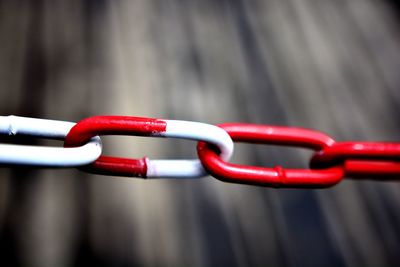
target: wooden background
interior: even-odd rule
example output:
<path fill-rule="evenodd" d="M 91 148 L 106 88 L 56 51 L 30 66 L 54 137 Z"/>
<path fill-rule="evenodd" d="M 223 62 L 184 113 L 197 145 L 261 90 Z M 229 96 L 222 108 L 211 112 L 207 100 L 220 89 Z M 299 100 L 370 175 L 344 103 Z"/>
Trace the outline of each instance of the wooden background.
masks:
<path fill-rule="evenodd" d="M 314 128 L 325 132 L 338 140 L 375 140 L 398 141 L 400 134 L 399 106 L 400 102 L 400 22 L 397 1 L 357 0 L 214 0 L 147 0 L 125 1 L 90 0 L 4 1 L 0 3 L 0 113 L 75 121 L 92 115 L 111 114 L 167 118 L 217 123 L 233 121 Z M 116 178 L 85 174 L 73 169 L 56 170 L 50 169 L 0 168 L 0 266 L 340 266 L 400 266 L 400 184 L 395 182 L 356 181 L 348 180 L 328 190 L 279 190 L 223 183 L 210 177 L 191 181 Z M 134 137 L 104 138 L 105 152 L 132 157 L 173 158 L 196 157 L 195 143 L 187 141 L 145 139 Z M 268 146 L 238 145 L 233 161 L 266 166 L 277 164 L 290 167 L 307 167 L 308 151 Z"/>

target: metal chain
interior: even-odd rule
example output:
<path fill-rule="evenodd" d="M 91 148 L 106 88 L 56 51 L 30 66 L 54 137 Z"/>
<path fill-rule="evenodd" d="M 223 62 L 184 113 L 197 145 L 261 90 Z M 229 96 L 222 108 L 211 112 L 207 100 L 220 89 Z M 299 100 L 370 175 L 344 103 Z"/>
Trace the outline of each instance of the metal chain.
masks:
<path fill-rule="evenodd" d="M 102 147 L 101 142 L 99 137 L 94 137 L 86 143 L 76 147 L 67 149 L 54 147 L 32 146 L 4 144 L 0 144 L 0 163 L 5 164 L 11 164 L 37 166 L 50 167 L 75 167 L 89 164 L 97 159 L 101 155 Z M 75 124 L 70 122 L 11 116 L 0 116 L 0 135 L 4 135 L 15 136 L 19 135 L 24 136 L 32 136 L 42 138 L 58 140 L 64 140 L 70 130 Z"/>
<path fill-rule="evenodd" d="M 53 139 L 64 140 L 64 148 L 0 144 L 0 164 L 11 164 L 56 167 L 74 167 L 81 166 L 80 169 L 87 172 L 105 175 L 138 177 L 145 178 L 193 178 L 211 175 L 226 182 L 276 187 L 307 188 L 322 188 L 331 186 L 339 182 L 345 177 L 385 179 L 394 179 L 400 177 L 400 143 L 372 142 L 337 142 L 327 135 L 313 130 L 291 127 L 272 126 L 237 123 L 223 124 L 216 126 L 197 122 L 121 116 L 97 116 L 84 119 L 76 124 L 67 122 L 10 116 L 0 116 L 0 135 L 22 135 Z M 152 160 L 145 157 L 141 159 L 130 159 L 105 156 L 101 156 L 102 146 L 98 135 L 124 135 L 188 139 L 198 141 L 197 149 L 199 159 L 177 160 Z M 316 151 L 310 159 L 310 169 L 286 169 L 280 166 L 270 168 L 232 164 L 227 162 L 233 154 L 234 142 L 240 142 L 281 145 L 308 148 Z"/>
<path fill-rule="evenodd" d="M 233 144 L 232 140 L 226 132 L 219 127 L 203 123 L 184 121 L 120 116 L 95 116 L 81 121 L 73 127 L 66 137 L 65 142 L 65 147 L 69 147 L 78 146 L 84 144 L 92 137 L 96 135 L 132 135 L 154 137 L 160 137 L 188 139 L 198 141 L 205 141 L 218 147 L 221 152 L 220 155 L 224 160 L 229 160 L 233 152 Z M 137 159 L 127 159 L 104 156 L 102 156 L 93 163 L 85 168 L 86 171 L 99 174 L 123 176 L 128 176 L 148 178 L 194 178 L 208 175 L 199 160 L 151 160 L 147 158 Z"/>

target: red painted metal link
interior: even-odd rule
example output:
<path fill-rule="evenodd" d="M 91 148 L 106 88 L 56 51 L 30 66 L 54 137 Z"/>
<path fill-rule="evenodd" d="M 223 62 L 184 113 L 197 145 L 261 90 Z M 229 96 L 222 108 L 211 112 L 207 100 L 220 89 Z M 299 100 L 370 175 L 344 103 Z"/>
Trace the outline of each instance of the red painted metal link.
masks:
<path fill-rule="evenodd" d="M 228 182 L 276 187 L 309 188 L 311 187 L 316 188 L 328 187 L 340 182 L 344 175 L 342 167 L 333 167 L 321 170 L 301 169 L 285 169 L 279 166 L 272 168 L 256 167 L 239 165 L 225 162 L 221 160 L 215 147 L 203 142 L 198 142 L 198 155 L 203 165 L 210 174 L 221 180 Z M 319 132 L 299 128 L 268 126 L 249 124 L 237 124 L 223 124 L 219 126 L 229 133 L 233 140 L 239 142 L 288 145 L 320 150 L 332 145 L 336 142 L 328 136 Z"/>
<path fill-rule="evenodd" d="M 139 135 L 153 137 L 176 138 L 200 141 L 205 141 L 214 144 L 222 151 L 221 157 L 228 161 L 233 152 L 233 142 L 227 133 L 217 126 L 196 122 L 173 120 L 164 120 L 148 118 L 144 118 L 120 116 L 97 116 L 82 120 L 75 125 L 70 131 L 66 137 L 65 142 L 65 147 L 78 146 L 82 143 L 86 143 L 92 136 L 116 134 L 123 135 Z M 147 158 L 137 159 L 131 159 L 102 156 L 92 164 L 84 167 L 83 170 L 93 173 L 106 175 L 139 177 L 144 178 L 198 178 L 208 175 L 198 159 L 166 160 L 152 160 Z"/>
<path fill-rule="evenodd" d="M 385 176 L 400 175 L 400 144 L 396 143 L 374 142 L 338 142 L 315 153 L 310 162 L 311 168 L 325 168 L 328 166 L 343 164 L 347 176 Z"/>
<path fill-rule="evenodd" d="M 92 137 L 98 135 L 128 135 L 149 136 L 164 132 L 166 131 L 166 122 L 163 120 L 147 118 L 120 116 L 95 116 L 83 120 L 78 123 L 71 129 L 66 138 L 64 144 L 65 147 L 72 147 L 79 146 L 86 143 Z M 127 176 L 145 177 L 147 172 L 146 158 L 138 159 L 130 159 L 105 156 L 100 156 L 95 162 L 88 166 L 82 168 L 86 171 L 99 174 Z"/>

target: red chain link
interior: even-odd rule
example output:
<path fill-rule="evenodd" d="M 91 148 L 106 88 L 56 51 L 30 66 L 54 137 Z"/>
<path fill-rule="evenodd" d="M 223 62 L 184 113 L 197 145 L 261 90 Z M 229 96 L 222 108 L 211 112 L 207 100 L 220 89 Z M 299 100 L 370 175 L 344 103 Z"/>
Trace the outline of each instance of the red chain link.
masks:
<path fill-rule="evenodd" d="M 268 168 L 238 165 L 225 162 L 220 159 L 216 150 L 211 146 L 203 142 L 199 142 L 198 147 L 198 153 L 199 157 L 207 171 L 215 177 L 224 181 L 229 182 L 277 187 L 328 187 L 340 182 L 344 175 L 343 169 L 339 167 L 334 167 L 322 170 L 300 169 L 285 169 L 279 166 L 272 168 Z M 226 131 L 234 141 L 241 142 L 272 144 L 310 148 L 318 151 L 333 144 L 334 140 L 322 133 L 306 129 L 248 124 L 224 124 L 218 125 Z"/>
<path fill-rule="evenodd" d="M 278 187 L 327 187 L 336 184 L 345 176 L 364 176 L 379 175 L 379 178 L 396 175 L 400 175 L 400 144 L 393 143 L 361 142 L 347 142 L 337 143 L 327 135 L 311 130 L 288 127 L 267 126 L 247 124 L 221 124 L 220 127 L 227 131 L 234 141 L 242 142 L 287 145 L 310 148 L 317 150 L 310 163 L 312 169 L 285 169 L 279 166 L 272 168 L 252 167 L 233 164 L 222 161 L 218 156 L 218 152 L 211 146 L 200 141 L 198 145 L 198 155 L 204 166 L 210 174 L 224 181 L 238 183 Z"/>
<path fill-rule="evenodd" d="M 218 125 L 229 134 L 233 141 L 240 142 L 292 146 L 312 149 L 316 151 L 310 161 L 310 169 L 288 169 L 278 166 L 271 168 L 239 165 L 226 162 L 219 157 L 220 152 L 218 148 L 209 143 L 199 142 L 197 147 L 200 160 L 207 172 L 218 179 L 228 182 L 276 187 L 284 187 L 319 188 L 331 186 L 341 181 L 344 176 L 354 176 L 370 177 L 375 176 L 380 179 L 400 175 L 400 143 L 356 142 L 336 142 L 330 137 L 320 132 L 301 128 L 232 123 Z M 82 120 L 73 127 L 65 139 L 65 147 L 79 146 L 84 144 L 96 135 L 113 134 L 155 136 L 167 132 L 167 121 L 156 119 L 115 116 L 97 116 Z M 147 171 L 146 158 L 140 159 L 128 159 L 102 156 L 84 170 L 101 174 L 113 175 L 146 177 Z"/>
<path fill-rule="evenodd" d="M 76 147 L 89 141 L 93 136 L 100 135 L 128 135 L 149 136 L 166 130 L 166 122 L 162 120 L 147 118 L 120 116 L 95 116 L 83 120 L 76 124 L 70 131 L 66 137 L 64 144 L 65 147 Z M 136 159 L 132 159 L 104 156 L 100 156 L 95 162 L 83 168 L 87 172 L 106 175 L 130 176 L 139 177 L 145 177 L 147 172 L 146 158 Z"/>

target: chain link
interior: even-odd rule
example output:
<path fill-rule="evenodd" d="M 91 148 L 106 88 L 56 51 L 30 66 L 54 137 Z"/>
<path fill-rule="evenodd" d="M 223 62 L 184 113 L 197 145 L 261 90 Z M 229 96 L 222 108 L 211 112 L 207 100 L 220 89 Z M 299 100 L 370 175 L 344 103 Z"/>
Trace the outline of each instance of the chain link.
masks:
<path fill-rule="evenodd" d="M 198 153 L 199 157 L 207 171 L 213 176 L 221 180 L 228 182 L 259 185 L 273 187 L 326 187 L 331 186 L 339 182 L 343 178 L 344 170 L 340 167 L 332 167 L 325 169 L 318 170 L 304 169 L 285 169 L 279 166 L 272 168 L 238 165 L 225 162 L 218 156 L 218 152 L 207 143 L 201 142 L 198 145 Z M 248 124 L 221 124 L 220 127 L 229 133 L 234 141 L 239 142 L 282 145 L 300 147 L 313 149 L 317 151 L 334 144 L 334 140 L 328 136 L 322 133 L 306 129 Z"/>
<path fill-rule="evenodd" d="M 0 144 L 0 164 L 35 165 L 53 167 L 68 167 L 83 166 L 79 169 L 92 173 L 106 175 L 151 178 L 195 178 L 210 175 L 227 182 L 275 187 L 308 188 L 322 188 L 331 186 L 339 182 L 345 177 L 384 179 L 397 179 L 400 175 L 400 143 L 374 142 L 337 142 L 326 134 L 316 131 L 302 128 L 233 123 L 216 126 L 197 122 L 122 116 L 97 116 L 84 119 L 76 124 L 67 122 L 10 116 L 0 116 L 0 135 L 22 135 L 53 139 L 64 140 L 64 148 Z M 98 135 L 129 135 L 153 137 L 180 138 L 198 141 L 197 148 L 199 159 L 177 160 L 151 160 L 146 157 L 139 159 L 120 158 L 101 155 L 102 146 Z M 289 146 L 307 148 L 315 151 L 310 160 L 310 169 L 286 169 L 280 166 L 271 168 L 233 164 L 228 162 L 233 153 L 233 141 L 240 142 Z"/>
<path fill-rule="evenodd" d="M 74 148 L 51 147 L 20 145 L 0 144 L 0 164 L 11 164 L 37 166 L 50 167 L 75 167 L 89 164 L 95 160 L 100 156 L 102 149 L 101 142 L 99 137 L 93 137 L 88 142 Z M 11 136 L 30 136 L 49 139 L 60 140 L 64 140 L 69 131 L 76 124 L 70 122 L 50 120 L 29 118 L 14 116 L 0 116 L 0 134 Z"/>
<path fill-rule="evenodd" d="M 70 147 L 84 144 L 93 136 L 98 135 L 135 135 L 153 137 L 163 137 L 188 139 L 198 141 L 205 141 L 217 146 L 223 159 L 229 160 L 233 152 L 233 142 L 227 133 L 220 128 L 212 125 L 202 123 L 194 122 L 171 120 L 162 120 L 158 119 L 120 116 L 96 116 L 81 121 L 71 129 L 65 140 L 65 146 Z M 101 156 L 92 164 L 86 167 L 85 170 L 93 173 L 120 176 L 130 176 L 148 178 L 194 178 L 208 175 L 199 160 L 151 160 L 147 158 L 135 159 L 118 158 L 106 156 Z"/>

